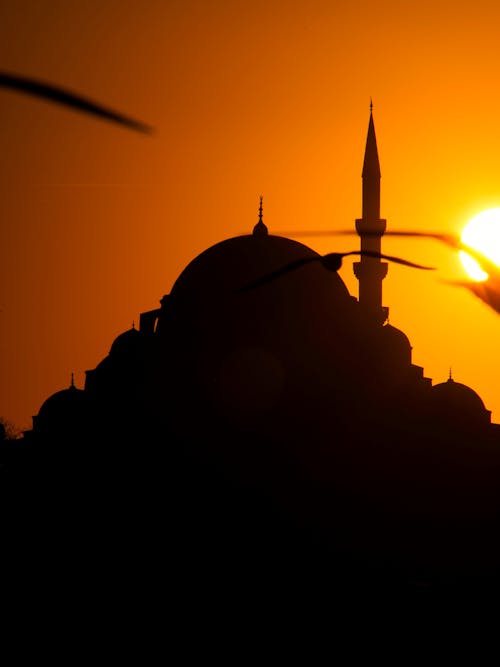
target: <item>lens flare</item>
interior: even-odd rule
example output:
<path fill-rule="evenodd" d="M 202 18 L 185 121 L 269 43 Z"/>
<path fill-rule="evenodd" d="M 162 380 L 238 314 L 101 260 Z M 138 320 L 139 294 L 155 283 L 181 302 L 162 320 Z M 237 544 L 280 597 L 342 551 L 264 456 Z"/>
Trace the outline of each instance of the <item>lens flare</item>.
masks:
<path fill-rule="evenodd" d="M 468 223 L 464 229 L 461 236 L 462 242 L 483 253 L 496 264 L 500 266 L 500 208 L 494 208 L 482 212 L 473 217 Z M 478 262 L 465 252 L 461 250 L 460 257 L 463 266 L 469 277 L 478 282 L 484 281 L 488 278 L 488 274 L 479 266 Z"/>

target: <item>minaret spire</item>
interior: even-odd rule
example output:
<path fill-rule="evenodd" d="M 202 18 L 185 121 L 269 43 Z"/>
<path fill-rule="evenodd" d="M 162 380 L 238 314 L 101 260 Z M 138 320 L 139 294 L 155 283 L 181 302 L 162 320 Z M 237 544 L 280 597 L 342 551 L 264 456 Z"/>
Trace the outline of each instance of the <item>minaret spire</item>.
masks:
<path fill-rule="evenodd" d="M 361 239 L 361 250 L 367 250 L 381 252 L 381 238 L 386 228 L 386 221 L 380 218 L 380 183 L 381 175 L 373 116 L 373 104 L 370 99 L 370 116 L 364 158 L 362 174 L 362 218 L 356 220 L 356 229 Z M 388 265 L 376 258 L 362 256 L 361 261 L 354 263 L 354 271 L 359 283 L 359 304 L 383 325 L 388 316 L 388 309 L 382 306 L 382 281 L 387 274 Z"/>
<path fill-rule="evenodd" d="M 378 220 L 380 215 L 380 184 L 381 174 L 374 124 L 372 111 L 371 110 L 367 136 L 363 166 L 362 174 L 363 184 L 363 204 L 362 215 L 363 219 L 369 218 Z"/>

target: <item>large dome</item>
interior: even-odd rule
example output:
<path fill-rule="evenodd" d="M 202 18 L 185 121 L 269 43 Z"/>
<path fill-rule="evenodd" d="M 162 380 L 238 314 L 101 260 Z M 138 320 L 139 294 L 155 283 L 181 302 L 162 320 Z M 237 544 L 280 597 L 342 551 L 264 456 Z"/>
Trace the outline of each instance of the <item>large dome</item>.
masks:
<path fill-rule="evenodd" d="M 171 296 L 190 300 L 207 299 L 211 300 L 215 295 L 231 294 L 256 280 L 289 264 L 300 259 L 319 257 L 318 253 L 301 243 L 279 236 L 253 234 L 230 238 L 207 249 L 194 259 L 179 276 L 172 289 Z M 347 289 L 337 273 L 327 271 L 316 261 L 276 280 L 282 282 L 287 282 L 295 279 L 295 272 L 299 277 L 300 282 L 312 281 L 311 287 L 315 287 L 316 277 L 320 276 L 323 283 L 327 283 L 335 298 L 344 300 L 349 297 Z"/>
<path fill-rule="evenodd" d="M 327 270 L 320 261 L 320 255 L 310 248 L 291 239 L 259 233 L 229 239 L 210 247 L 194 259 L 178 277 L 167 300 L 163 302 L 156 332 L 164 360 L 158 373 L 176 387 L 168 402 L 178 405 L 177 414 L 206 411 L 211 417 L 222 413 L 227 420 L 268 411 L 281 426 L 286 419 L 279 415 L 299 414 L 305 400 L 320 409 L 313 396 L 335 398 L 335 409 L 340 413 L 351 392 L 359 394 L 361 383 L 373 367 L 371 342 L 375 337 L 375 325 L 369 322 L 336 271 Z M 310 261 L 267 282 L 245 289 L 257 281 L 303 259 Z M 243 429 L 248 424 L 240 419 Z"/>
<path fill-rule="evenodd" d="M 357 315 L 357 302 L 351 296 L 337 272 L 325 269 L 319 260 L 321 256 L 310 248 L 298 242 L 282 237 L 256 233 L 225 240 L 204 251 L 187 266 L 177 279 L 161 312 L 157 329 L 160 334 L 171 333 L 179 326 L 191 335 L 207 341 L 215 339 L 226 346 L 244 340 L 250 344 L 269 344 L 272 339 L 279 341 L 280 347 L 291 343 L 302 346 L 307 341 L 316 346 L 328 340 L 330 349 L 335 336 L 331 332 L 352 327 Z M 314 260 L 265 283 L 246 290 L 252 283 L 302 259 Z"/>
<path fill-rule="evenodd" d="M 337 272 L 326 270 L 320 261 L 320 255 L 307 246 L 287 238 L 255 233 L 232 238 L 219 243 L 204 251 L 191 262 L 178 277 L 160 315 L 157 330 L 160 335 L 179 335 L 181 348 L 188 337 L 196 347 L 205 346 L 211 355 L 218 347 L 222 353 L 229 353 L 234 346 L 256 346 L 275 349 L 286 355 L 285 348 L 299 360 L 307 348 L 317 348 L 319 354 L 343 354 L 346 336 L 350 339 L 353 327 L 360 330 L 357 302 L 350 294 Z M 262 284 L 246 289 L 256 281 L 303 259 L 313 260 Z"/>

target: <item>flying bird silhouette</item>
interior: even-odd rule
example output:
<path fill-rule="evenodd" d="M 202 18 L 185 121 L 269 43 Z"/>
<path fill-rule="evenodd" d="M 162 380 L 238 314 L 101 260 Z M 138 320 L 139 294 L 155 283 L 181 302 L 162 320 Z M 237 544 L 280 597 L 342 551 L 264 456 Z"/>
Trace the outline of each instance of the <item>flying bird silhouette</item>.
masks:
<path fill-rule="evenodd" d="M 151 133 L 153 128 L 142 122 L 131 118 L 119 112 L 110 109 L 85 97 L 60 87 L 31 78 L 4 72 L 0 72 L 0 87 L 16 91 L 72 108 L 78 111 L 93 115 L 143 133 Z"/>
<path fill-rule="evenodd" d="M 424 237 L 437 240 L 456 250 L 463 251 L 472 257 L 478 263 L 482 270 L 488 274 L 488 278 L 484 281 L 480 282 L 474 281 L 444 281 L 448 284 L 466 288 L 473 294 L 491 308 L 498 314 L 500 314 L 500 268 L 488 257 L 483 253 L 463 242 L 458 234 L 429 232 L 397 231 L 392 231 L 388 234 L 395 236 Z"/>
<path fill-rule="evenodd" d="M 391 230 L 385 232 L 384 236 L 412 237 L 433 239 L 443 243 L 452 249 L 465 252 L 473 258 L 488 275 L 488 279 L 482 282 L 470 281 L 443 281 L 447 284 L 466 288 L 473 294 L 500 315 L 500 268 L 485 254 L 463 242 L 458 234 L 427 231 L 403 230 Z M 338 231 L 324 232 L 317 231 L 311 232 L 313 236 L 325 235 L 353 235 L 358 233 L 352 230 L 336 230 Z M 300 232 L 296 235 L 306 235 L 306 232 Z"/>
<path fill-rule="evenodd" d="M 331 253 L 321 256 L 303 258 L 290 263 L 279 269 L 266 275 L 247 285 L 237 290 L 238 293 L 247 291 L 272 281 L 307 264 L 317 261 L 321 262 L 322 266 L 327 270 L 335 272 L 341 268 L 343 258 L 352 255 L 358 255 L 386 260 L 414 268 L 425 270 L 432 270 L 435 268 L 417 264 L 407 260 L 373 251 L 363 250 L 357 250 L 353 251 L 340 253 Z"/>

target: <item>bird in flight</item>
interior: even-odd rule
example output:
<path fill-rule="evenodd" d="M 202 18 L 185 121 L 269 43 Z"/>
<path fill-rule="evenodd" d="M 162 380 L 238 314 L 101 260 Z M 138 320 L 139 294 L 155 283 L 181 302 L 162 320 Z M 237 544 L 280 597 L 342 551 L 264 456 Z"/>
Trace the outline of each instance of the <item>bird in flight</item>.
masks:
<path fill-rule="evenodd" d="M 363 250 L 357 250 L 343 253 L 331 253 L 321 256 L 303 258 L 290 263 L 279 269 L 266 275 L 247 285 L 236 291 L 240 292 L 244 292 L 255 288 L 272 281 L 307 264 L 314 262 L 319 261 L 324 268 L 330 271 L 336 272 L 341 268 L 343 258 L 352 255 L 357 255 L 386 260 L 414 268 L 425 270 L 432 270 L 435 268 L 417 264 L 407 260 L 373 251 Z"/>
<path fill-rule="evenodd" d="M 429 238 L 437 240 L 456 250 L 463 251 L 475 259 L 483 271 L 488 274 L 488 279 L 482 282 L 470 281 L 447 281 L 447 284 L 464 287 L 491 308 L 498 314 L 500 314 L 500 268 L 489 258 L 483 253 L 470 246 L 462 241 L 458 234 L 429 232 L 399 231 L 390 231 L 389 235 L 397 236 L 420 237 Z"/>
<path fill-rule="evenodd" d="M 443 243 L 452 249 L 465 252 L 473 258 L 488 275 L 488 279 L 482 282 L 468 281 L 445 281 L 449 285 L 464 287 L 500 315 L 500 267 L 483 253 L 463 242 L 458 234 L 450 233 L 404 230 L 391 230 L 385 232 L 384 236 L 412 237 L 433 239 Z M 352 230 L 339 230 L 327 232 L 311 232 L 313 236 L 324 235 L 353 235 L 358 233 Z M 306 232 L 300 232 L 296 235 L 306 235 Z"/>
<path fill-rule="evenodd" d="M 142 122 L 129 117 L 119 112 L 110 109 L 81 95 L 58 86 L 31 78 L 0 71 L 0 87 L 12 90 L 59 104 L 121 125 L 130 129 L 144 133 L 151 133 L 153 128 Z"/>

